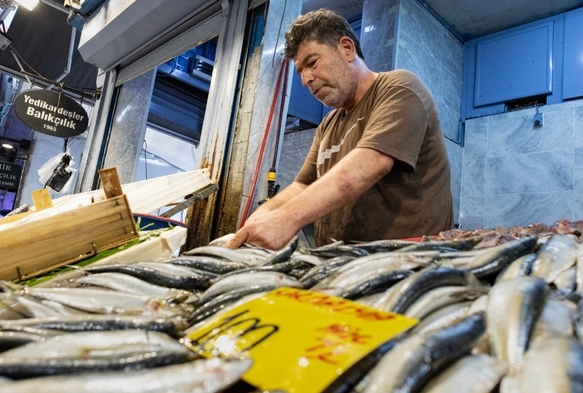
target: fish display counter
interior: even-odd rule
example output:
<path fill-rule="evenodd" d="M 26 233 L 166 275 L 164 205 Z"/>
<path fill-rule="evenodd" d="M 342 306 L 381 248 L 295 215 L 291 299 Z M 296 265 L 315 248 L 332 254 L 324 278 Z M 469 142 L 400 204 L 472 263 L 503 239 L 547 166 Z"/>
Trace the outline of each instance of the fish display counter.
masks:
<path fill-rule="evenodd" d="M 158 260 L 109 261 L 77 268 L 74 275 L 55 276 L 41 285 L 20 285 L 3 281 L 0 302 L 0 392 L 217 392 L 240 393 L 276 392 L 301 393 L 365 392 L 558 392 L 583 391 L 583 256 L 582 238 L 583 222 L 560 221 L 556 224 L 469 231 L 453 230 L 412 240 L 381 240 L 363 243 L 336 242 L 320 247 L 310 247 L 293 238 L 282 250 L 273 251 L 247 246 L 234 250 L 216 244 L 200 247 Z"/>

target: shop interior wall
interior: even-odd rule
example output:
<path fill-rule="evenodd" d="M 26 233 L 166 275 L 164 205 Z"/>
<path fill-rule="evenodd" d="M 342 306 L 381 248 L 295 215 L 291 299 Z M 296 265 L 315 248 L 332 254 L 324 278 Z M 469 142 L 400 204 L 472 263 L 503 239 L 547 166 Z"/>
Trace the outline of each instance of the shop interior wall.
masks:
<path fill-rule="evenodd" d="M 466 120 L 461 203 L 461 225 L 465 229 L 508 227 L 517 225 L 525 226 L 538 222 L 550 225 L 561 219 L 583 220 L 583 130 L 583 99 L 539 108 L 544 116 L 544 126 L 535 128 L 532 120 L 535 108 Z"/>

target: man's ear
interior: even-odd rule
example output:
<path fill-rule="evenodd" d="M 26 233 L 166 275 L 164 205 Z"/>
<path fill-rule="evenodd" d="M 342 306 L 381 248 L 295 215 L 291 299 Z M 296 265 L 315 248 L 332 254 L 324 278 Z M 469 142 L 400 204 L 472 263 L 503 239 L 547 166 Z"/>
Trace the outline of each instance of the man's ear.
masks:
<path fill-rule="evenodd" d="M 356 56 L 357 56 L 355 44 L 351 38 L 347 36 L 344 36 L 340 39 L 339 44 L 339 48 L 342 52 L 347 60 L 349 62 L 353 61 Z"/>

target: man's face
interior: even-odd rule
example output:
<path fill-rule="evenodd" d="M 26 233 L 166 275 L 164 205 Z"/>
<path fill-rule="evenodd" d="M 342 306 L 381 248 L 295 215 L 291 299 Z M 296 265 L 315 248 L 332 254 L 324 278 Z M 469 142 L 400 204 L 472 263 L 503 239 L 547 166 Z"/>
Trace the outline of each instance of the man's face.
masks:
<path fill-rule="evenodd" d="M 350 64 L 351 57 L 341 45 L 335 48 L 312 41 L 308 41 L 301 44 L 294 59 L 296 69 L 302 80 L 302 84 L 308 88 L 314 96 L 326 106 L 334 108 L 343 108 L 349 110 L 355 105 L 354 98 L 356 91 L 357 82 Z"/>

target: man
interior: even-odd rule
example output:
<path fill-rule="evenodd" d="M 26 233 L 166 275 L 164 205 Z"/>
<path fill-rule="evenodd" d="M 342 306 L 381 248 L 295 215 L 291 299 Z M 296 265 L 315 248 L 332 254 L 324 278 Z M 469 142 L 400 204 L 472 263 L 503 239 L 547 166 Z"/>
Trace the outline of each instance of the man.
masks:
<path fill-rule="evenodd" d="M 358 39 L 346 20 L 329 10 L 322 9 L 298 17 L 286 34 L 285 57 L 293 60 L 304 85 L 322 103 L 335 109 L 326 115 L 316 132 L 311 149 L 298 175 L 291 185 L 258 208 L 229 242 L 228 247 L 235 248 L 246 242 L 272 249 L 280 249 L 305 225 L 314 223 L 316 245 L 328 244 L 332 239 L 367 241 L 402 238 L 433 234 L 452 228 L 453 218 L 449 162 L 435 104 L 427 89 L 413 73 L 404 70 L 376 73 L 366 67 Z"/>

